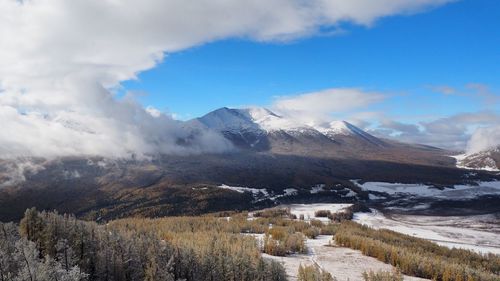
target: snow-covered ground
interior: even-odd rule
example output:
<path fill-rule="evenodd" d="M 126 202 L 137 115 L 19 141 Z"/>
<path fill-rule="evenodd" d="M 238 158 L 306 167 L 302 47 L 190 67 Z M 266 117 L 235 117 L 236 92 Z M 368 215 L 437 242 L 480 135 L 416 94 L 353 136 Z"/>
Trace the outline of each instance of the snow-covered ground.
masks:
<path fill-rule="evenodd" d="M 442 190 L 434 187 L 422 184 L 407 184 L 397 183 L 375 182 L 368 182 L 361 184 L 356 179 L 351 181 L 356 184 L 364 190 L 377 193 L 377 195 L 370 194 L 370 199 L 377 199 L 378 193 L 385 193 L 392 196 L 405 196 L 430 197 L 440 199 L 466 199 L 475 198 L 482 195 L 487 195 L 491 194 L 500 195 L 500 181 L 482 182 L 477 182 L 478 185 L 456 185 L 451 188 L 446 188 Z"/>
<path fill-rule="evenodd" d="M 269 191 L 265 188 L 254 188 L 239 186 L 233 186 L 222 184 L 217 187 L 220 188 L 235 191 L 241 193 L 250 193 L 253 197 L 255 202 L 269 199 L 270 200 L 275 201 L 280 198 L 290 196 L 294 196 L 298 194 L 298 190 L 294 188 L 288 188 L 284 189 L 282 193 L 278 194 L 273 192 L 274 191 Z M 325 190 L 326 184 L 318 184 L 311 187 L 310 194 L 317 194 L 323 192 L 335 192 L 335 194 L 342 196 L 342 197 L 352 199 L 358 195 L 351 190 L 346 188 L 338 190 L 339 189 L 331 190 Z"/>
<path fill-rule="evenodd" d="M 494 172 L 498 172 L 500 171 L 495 162 L 490 156 L 489 158 L 490 152 L 491 151 L 483 151 L 485 152 L 481 152 L 474 154 L 467 154 L 453 155 L 449 157 L 456 159 L 456 167 L 458 168 L 465 169 L 478 170 L 482 170 Z M 467 166 L 463 164 L 463 161 L 467 159 L 468 157 L 471 162 L 474 162 L 474 160 L 478 160 L 482 163 L 483 167 L 473 167 Z"/>
<path fill-rule="evenodd" d="M 430 240 L 440 245 L 459 248 L 467 249 L 482 253 L 490 253 L 500 254 L 500 227 L 499 223 L 500 219 L 490 215 L 461 217 L 455 216 L 451 217 L 404 215 L 392 215 L 389 217 L 375 210 L 371 213 L 356 213 L 353 220 L 357 222 L 377 229 L 382 228 L 388 229 L 409 235 Z"/>
<path fill-rule="evenodd" d="M 320 192 L 324 191 L 325 184 L 318 184 L 314 186 L 313 186 L 310 192 L 312 194 L 316 194 Z"/>
<path fill-rule="evenodd" d="M 289 280 L 293 281 L 297 280 L 297 273 L 300 265 L 316 265 L 332 274 L 339 281 L 363 281 L 362 275 L 364 271 L 377 271 L 382 270 L 391 272 L 394 268 L 390 265 L 381 262 L 373 258 L 362 255 L 360 251 L 354 250 L 347 248 L 330 245 L 333 236 L 322 235 L 315 239 L 307 239 L 306 244 L 309 250 L 309 254 L 294 255 L 283 257 L 277 257 L 263 254 L 264 257 L 275 260 L 283 264 L 287 273 Z M 404 280 L 409 281 L 414 281 L 427 280 L 420 278 L 405 276 Z"/>
<path fill-rule="evenodd" d="M 261 193 L 265 196 L 268 196 L 268 193 L 266 189 L 261 189 L 244 187 L 234 186 L 230 186 L 223 184 L 219 186 L 219 188 L 232 190 L 241 193 L 248 192 L 253 194 L 255 195 Z"/>
<path fill-rule="evenodd" d="M 351 206 L 353 204 L 347 204 L 325 203 L 319 203 L 315 204 L 296 204 L 280 205 L 279 208 L 290 208 L 291 213 L 297 216 L 299 219 L 302 214 L 307 222 L 312 219 L 316 219 L 327 222 L 330 220 L 326 217 L 320 218 L 315 217 L 315 212 L 321 210 L 327 210 L 333 213 L 340 212 L 344 209 Z"/>
<path fill-rule="evenodd" d="M 443 246 L 469 249 L 483 253 L 491 252 L 500 255 L 500 217 L 492 215 L 480 215 L 463 217 L 455 216 L 450 217 L 402 215 L 394 215 L 387 217 L 380 212 L 372 209 L 373 213 L 355 213 L 354 221 L 376 228 L 384 228 L 421 238 L 427 239 Z M 392 266 L 381 262 L 374 258 L 365 256 L 359 251 L 333 245 L 332 236 L 321 235 L 314 239 L 307 239 L 306 244 L 309 250 L 309 254 L 297 254 L 285 257 L 276 257 L 264 254 L 265 258 L 276 260 L 283 264 L 291 281 L 297 280 L 297 272 L 300 265 L 316 265 L 329 272 L 340 281 L 354 281 L 363 280 L 362 273 L 369 270 L 377 271 L 381 270 L 388 271 L 394 270 Z M 290 209 L 292 214 L 299 216 L 303 214 L 306 220 L 315 218 L 314 213 L 319 210 L 327 210 L 338 213 L 352 204 L 291 204 L 279 206 Z M 263 234 L 247 234 L 253 236 L 262 244 Z M 415 281 L 426 280 L 420 278 L 405 276 L 405 280 Z"/>

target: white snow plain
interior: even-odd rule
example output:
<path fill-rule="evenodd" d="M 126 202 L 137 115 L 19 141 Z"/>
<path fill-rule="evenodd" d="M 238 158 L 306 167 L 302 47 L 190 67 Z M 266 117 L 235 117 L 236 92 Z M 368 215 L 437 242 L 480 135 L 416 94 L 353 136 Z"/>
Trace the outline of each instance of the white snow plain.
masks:
<path fill-rule="evenodd" d="M 347 248 L 334 246 L 333 236 L 327 235 L 321 235 L 314 239 L 306 239 L 306 244 L 309 250 L 308 254 L 297 254 L 284 257 L 279 257 L 263 254 L 263 257 L 277 261 L 283 264 L 290 281 L 297 281 L 297 276 L 299 265 L 316 265 L 328 272 L 339 281 L 363 281 L 362 273 L 366 271 L 391 271 L 395 268 L 371 257 L 365 256 L 359 251 Z M 426 279 L 408 276 L 404 276 L 404 281 L 421 281 Z"/>
<path fill-rule="evenodd" d="M 317 203 L 315 204 L 296 204 L 280 205 L 279 208 L 290 208 L 290 212 L 300 218 L 301 215 L 303 215 L 305 221 L 310 221 L 311 219 L 315 219 L 327 222 L 331 221 L 325 217 L 315 217 L 315 211 L 326 210 L 332 213 L 342 212 L 345 209 L 351 206 L 353 204 L 347 204 L 325 203 Z"/>
<path fill-rule="evenodd" d="M 451 188 L 438 189 L 432 186 L 421 184 L 406 184 L 398 183 L 376 182 L 368 182 L 360 184 L 358 180 L 350 180 L 352 182 L 360 187 L 364 190 L 370 192 L 385 193 L 392 196 L 406 196 L 429 197 L 441 199 L 466 199 L 475 198 L 482 195 L 500 195 L 500 181 L 494 181 L 488 182 L 478 181 L 476 185 L 455 185 Z M 369 197 L 374 199 L 380 194 L 374 195 Z"/>
<path fill-rule="evenodd" d="M 420 238 L 426 239 L 446 247 L 453 248 L 461 248 L 475 251 L 481 253 L 489 253 L 500 254 L 500 225 L 498 224 L 500 220 L 492 215 L 470 216 L 450 216 L 442 217 L 438 216 L 396 215 L 386 216 L 373 208 L 371 213 L 355 213 L 353 221 L 378 229 L 383 228 Z"/>

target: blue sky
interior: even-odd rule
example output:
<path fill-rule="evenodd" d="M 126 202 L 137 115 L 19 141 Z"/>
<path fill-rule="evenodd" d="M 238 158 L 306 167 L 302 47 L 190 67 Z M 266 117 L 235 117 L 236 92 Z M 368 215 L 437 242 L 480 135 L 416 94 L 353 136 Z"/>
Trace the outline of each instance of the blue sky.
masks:
<path fill-rule="evenodd" d="M 56 156 L 79 154 L 121 156 L 185 151 L 175 140 L 187 132 L 177 119 L 184 120 L 199 116 L 221 107 L 265 106 L 297 122 L 318 125 L 336 119 L 347 120 L 378 136 L 460 150 L 472 153 L 500 145 L 500 1 L 494 0 L 249 0 L 243 1 L 183 0 L 79 0 L 30 1 L 0 0 L 0 33 L 5 40 L 0 40 L 0 118 L 5 126 L 0 133 L 0 158 L 23 155 Z M 209 138 L 200 138 L 196 151 L 221 151 L 227 147 Z"/>
<path fill-rule="evenodd" d="M 138 79 L 122 83 L 124 91 L 136 91 L 145 93 L 138 98 L 145 106 L 153 106 L 163 111 L 173 113 L 182 120 L 196 117 L 223 106 L 239 107 L 248 105 L 271 106 L 277 96 L 288 96 L 334 88 L 357 88 L 370 92 L 383 93 L 387 98 L 362 109 L 366 111 L 381 111 L 400 121 L 415 123 L 461 113 L 489 110 L 499 111 L 498 104 L 486 104 L 470 84 L 479 84 L 489 88 L 490 95 L 499 95 L 500 85 L 500 2 L 491 0 L 464 0 L 412 15 L 389 16 L 378 20 L 370 27 L 342 24 L 343 33 L 335 35 L 312 36 L 286 42 L 259 42 L 243 39 L 226 39 L 168 54 L 161 64 L 150 70 L 140 73 Z M 444 88 L 453 88 L 454 93 L 442 94 Z M 340 114 L 339 118 L 349 118 Z"/>

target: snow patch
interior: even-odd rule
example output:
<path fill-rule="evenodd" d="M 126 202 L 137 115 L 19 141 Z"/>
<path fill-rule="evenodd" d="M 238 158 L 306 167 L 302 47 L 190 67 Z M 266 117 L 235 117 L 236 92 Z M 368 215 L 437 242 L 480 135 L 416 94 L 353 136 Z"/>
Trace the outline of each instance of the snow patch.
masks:
<path fill-rule="evenodd" d="M 314 239 L 306 239 L 306 245 L 309 250 L 309 254 L 296 254 L 283 257 L 278 257 L 265 254 L 261 254 L 264 258 L 274 260 L 280 262 L 284 267 L 290 281 L 297 281 L 297 276 L 299 265 L 315 265 L 328 272 L 339 281 L 363 281 L 363 271 L 393 271 L 395 268 L 372 257 L 365 256 L 359 251 L 334 245 L 333 237 L 328 235 L 321 235 Z M 429 280 L 415 277 L 404 276 L 404 281 L 418 281 Z"/>
<path fill-rule="evenodd" d="M 499 172 L 500 170 L 497 166 L 495 161 L 490 157 L 490 151 L 486 151 L 473 154 L 464 154 L 449 156 L 456 159 L 456 166 L 457 168 L 473 170 L 481 170 L 493 172 Z M 472 163 L 473 165 L 469 166 L 465 161 Z M 496 150 L 493 151 L 497 152 Z M 481 166 L 476 166 L 479 165 Z"/>
<path fill-rule="evenodd" d="M 348 207 L 352 206 L 352 204 L 348 204 L 326 203 L 317 203 L 315 204 L 296 204 L 280 205 L 280 207 L 289 208 L 291 213 L 295 215 L 299 218 L 303 215 L 305 221 L 310 221 L 311 219 L 315 219 L 320 220 L 326 222 L 330 221 L 327 217 L 319 218 L 315 217 L 316 211 L 327 210 L 333 213 L 343 212 Z"/>
<path fill-rule="evenodd" d="M 255 196 L 261 194 L 264 196 L 268 197 L 269 196 L 269 192 L 268 194 L 267 189 L 261 189 L 244 187 L 230 186 L 223 184 L 219 186 L 219 188 L 232 190 L 237 192 L 242 193 L 248 192 L 253 194 Z"/>
<path fill-rule="evenodd" d="M 371 192 L 384 193 L 393 196 L 406 196 L 427 197 L 447 199 L 466 199 L 475 198 L 484 195 L 500 195 L 500 181 L 484 182 L 478 181 L 476 185 L 455 185 L 450 188 L 439 189 L 434 187 L 422 184 L 407 184 L 397 183 L 375 182 L 368 182 L 360 184 L 358 180 L 352 180 L 350 181 L 362 188 L 363 190 Z M 370 194 L 372 198 L 381 199 L 379 195 Z"/>
<path fill-rule="evenodd" d="M 313 186 L 311 190 L 310 191 L 311 194 L 316 194 L 320 192 L 324 191 L 325 184 L 318 184 L 314 186 Z"/>
<path fill-rule="evenodd" d="M 326 135 L 348 135 L 352 134 L 352 132 L 345 121 L 333 121 L 329 123 L 328 124 L 328 125 L 324 127 L 318 126 L 316 129 Z"/>
<path fill-rule="evenodd" d="M 373 208 L 371 213 L 355 213 L 352 221 L 377 229 L 383 228 L 416 237 L 429 240 L 443 246 L 467 249 L 482 253 L 489 253 L 500 254 L 500 243 L 497 233 L 484 231 L 474 228 L 474 224 L 477 224 L 478 218 L 458 217 L 421 216 L 411 215 L 392 215 L 391 218 L 385 216 Z"/>
<path fill-rule="evenodd" d="M 293 196 L 298 194 L 298 190 L 294 188 L 288 188 L 283 191 L 285 192 L 283 196 Z"/>
<path fill-rule="evenodd" d="M 275 195 L 267 191 L 267 189 L 263 188 L 254 188 L 234 186 L 231 186 L 223 184 L 217 187 L 219 187 L 219 188 L 231 190 L 241 193 L 251 193 L 254 198 L 255 202 L 256 202 L 268 199 L 274 201 L 279 198 L 289 196 L 294 196 L 298 194 L 298 190 L 294 188 L 288 188 L 283 190 L 284 193 L 282 194 Z"/>

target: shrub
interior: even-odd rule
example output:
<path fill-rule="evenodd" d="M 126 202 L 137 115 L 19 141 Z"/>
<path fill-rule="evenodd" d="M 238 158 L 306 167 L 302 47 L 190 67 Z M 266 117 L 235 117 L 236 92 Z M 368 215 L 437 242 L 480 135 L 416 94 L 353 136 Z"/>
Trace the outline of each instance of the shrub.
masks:
<path fill-rule="evenodd" d="M 315 217 L 329 217 L 331 214 L 332 213 L 328 210 L 319 210 L 315 212 Z"/>
<path fill-rule="evenodd" d="M 287 252 L 292 253 L 307 253 L 307 248 L 305 244 L 305 238 L 303 234 L 301 233 L 295 233 L 290 235 L 286 238 L 285 245 Z"/>
<path fill-rule="evenodd" d="M 253 215 L 254 217 L 271 218 L 285 217 L 288 218 L 292 217 L 292 215 L 289 208 L 270 208 L 272 209 L 267 209 L 260 211 L 255 212 Z"/>
<path fill-rule="evenodd" d="M 303 267 L 301 263 L 298 270 L 297 280 L 300 281 L 333 281 L 335 280 L 330 273 L 324 271 L 317 266 L 316 265 L 304 266 Z"/>
<path fill-rule="evenodd" d="M 367 273 L 366 270 L 363 274 L 363 277 L 365 281 L 402 281 L 404 280 L 403 276 L 400 271 L 397 271 L 397 270 L 392 272 L 384 271 L 375 272 L 371 271 Z"/>
<path fill-rule="evenodd" d="M 335 235 L 335 240 L 338 245 L 359 250 L 365 255 L 374 257 L 381 261 L 398 267 L 405 274 L 440 281 L 462 281 L 466 280 L 483 281 L 497 281 L 500 273 L 500 256 L 492 254 L 484 255 L 462 249 L 449 249 L 426 240 L 383 229 L 377 230 L 352 222 L 343 222 Z"/>
<path fill-rule="evenodd" d="M 320 233 L 320 228 L 315 227 L 311 227 L 303 231 L 304 235 L 311 239 L 315 239 Z"/>
<path fill-rule="evenodd" d="M 275 256 L 284 256 L 288 254 L 297 253 L 307 253 L 307 248 L 305 244 L 305 238 L 303 234 L 298 232 L 291 234 L 282 230 L 284 229 L 277 230 L 274 228 L 269 230 L 264 239 L 263 252 Z"/>

